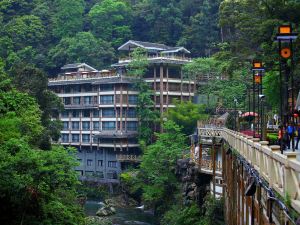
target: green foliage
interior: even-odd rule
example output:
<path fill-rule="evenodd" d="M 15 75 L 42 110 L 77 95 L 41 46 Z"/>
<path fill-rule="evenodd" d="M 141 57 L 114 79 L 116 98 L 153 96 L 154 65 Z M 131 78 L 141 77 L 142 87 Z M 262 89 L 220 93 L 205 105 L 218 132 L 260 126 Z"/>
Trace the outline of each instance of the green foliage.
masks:
<path fill-rule="evenodd" d="M 68 63 L 85 62 L 90 63 L 90 65 L 97 66 L 98 68 L 102 68 L 109 65 L 113 61 L 114 57 L 114 51 L 111 46 L 109 42 L 104 41 L 100 39 L 95 38 L 91 32 L 79 32 L 73 37 L 65 37 L 61 39 L 57 46 L 50 50 L 51 60 L 53 63 L 52 67 L 62 66 Z"/>
<path fill-rule="evenodd" d="M 118 47 L 130 38 L 131 36 L 130 22 L 132 14 L 131 11 L 130 6 L 122 0 L 104 0 L 99 3 L 93 6 L 89 13 L 89 17 L 91 21 L 92 27 L 93 32 L 97 37 L 107 41 L 110 41 L 114 47 Z"/>
<path fill-rule="evenodd" d="M 142 172 L 141 175 L 143 194 L 143 198 L 145 202 L 155 207 L 159 212 L 163 212 L 168 204 L 174 200 L 174 194 L 177 189 L 177 181 L 173 170 L 174 170 L 176 159 L 180 157 L 183 150 L 188 147 L 185 144 L 185 136 L 181 132 L 181 128 L 172 121 L 168 121 L 164 123 L 164 133 L 157 134 L 157 139 L 155 143 L 151 145 L 147 146 L 141 162 L 140 168 Z"/>
<path fill-rule="evenodd" d="M 7 35 L 13 42 L 15 44 L 15 48 L 18 49 L 22 48 L 28 45 L 35 45 L 41 41 L 42 41 L 43 37 L 44 37 L 45 29 L 39 17 L 32 15 L 25 15 L 23 16 L 14 18 L 8 23 L 7 24 L 4 29 L 5 29 Z"/>
<path fill-rule="evenodd" d="M 182 131 L 185 135 L 189 135 L 193 133 L 195 128 L 197 127 L 197 121 L 200 120 L 204 120 L 208 119 L 208 115 L 206 114 L 205 113 L 205 107 L 202 105 L 193 104 L 193 103 L 189 101 L 185 102 L 174 101 L 176 108 L 172 108 L 167 111 L 166 116 L 168 119 L 173 121 L 177 124 L 182 127 Z"/>
<path fill-rule="evenodd" d="M 109 195 L 109 193 L 108 186 L 96 184 L 88 182 L 82 182 L 84 183 L 80 183 L 77 188 L 77 192 L 81 195 L 88 197 L 86 198 L 95 199 L 106 199 Z"/>
<path fill-rule="evenodd" d="M 192 10 L 188 8 L 193 8 L 194 13 L 190 16 L 188 24 L 185 24 L 183 34 L 179 40 L 179 44 L 185 46 L 191 51 L 193 56 L 211 56 L 216 50 L 216 45 L 220 40 L 220 33 L 218 25 L 218 17 L 219 7 L 221 0 L 211 1 L 206 0 L 198 2 L 196 1 L 181 1 L 186 3 L 189 2 L 194 5 L 187 5 L 187 10 Z"/>
<path fill-rule="evenodd" d="M 195 203 L 189 206 L 182 206 L 178 204 L 173 205 L 171 209 L 165 213 L 161 221 L 162 225 L 166 225 L 170 224 L 175 225 L 221 225 L 225 224 L 223 216 L 223 209 L 224 205 L 223 200 L 218 200 L 210 196 L 206 196 L 204 204 L 202 207 L 198 207 Z"/>
<path fill-rule="evenodd" d="M 51 148 L 50 139 L 51 138 L 55 141 L 57 141 L 60 135 L 60 131 L 62 127 L 62 123 L 56 120 L 51 121 L 51 114 L 55 108 L 57 110 L 62 109 L 63 106 L 59 97 L 52 92 L 47 89 L 48 80 L 46 74 L 42 71 L 30 65 L 20 64 L 15 66 L 13 70 L 11 71 L 12 75 L 12 80 L 15 87 L 19 90 L 26 93 L 35 98 L 42 112 L 41 117 L 42 125 L 47 129 L 41 134 L 39 143 L 40 148 L 49 150 Z M 33 113 L 29 118 L 33 117 L 34 115 Z"/>
<path fill-rule="evenodd" d="M 20 92 L 15 89 L 6 75 L 0 69 L 0 178 L 0 203 L 1 201 L 0 212 L 1 222 L 4 224 L 30 224 L 34 225 L 43 224 L 83 224 L 83 215 L 82 210 L 77 203 L 77 198 L 76 187 L 78 183 L 77 175 L 73 168 L 77 165 L 77 161 L 75 157 L 75 153 L 73 149 L 65 149 L 60 146 L 52 146 L 51 151 L 44 151 L 36 147 L 40 144 L 41 135 L 44 131 L 41 120 L 42 115 L 38 105 L 34 98 L 25 93 Z M 40 88 L 36 87 L 36 89 L 26 90 L 32 95 Z M 26 83 L 18 83 L 20 88 L 26 89 Z"/>
<path fill-rule="evenodd" d="M 157 121 L 158 117 L 158 112 L 151 107 L 155 105 L 152 99 L 153 93 L 148 84 L 144 81 L 143 77 L 149 64 L 147 59 L 145 50 L 141 48 L 136 48 L 132 53 L 132 60 L 128 66 L 128 76 L 132 77 L 134 81 L 134 89 L 139 92 L 138 96 L 137 111 L 137 116 L 139 120 L 139 141 L 142 147 L 143 146 L 151 143 L 153 134 L 153 124 Z"/>
<path fill-rule="evenodd" d="M 164 214 L 161 224 L 164 225 L 172 224 L 173 225 L 203 225 L 205 224 L 201 222 L 201 211 L 199 207 L 195 204 L 194 204 L 189 207 L 184 207 L 177 205 L 173 205 L 171 209 Z"/>
<path fill-rule="evenodd" d="M 55 37 L 60 37 L 71 36 L 82 30 L 83 24 L 83 15 L 85 7 L 85 1 L 83 0 L 55 0 L 54 3 L 56 11 L 55 12 L 52 18 L 53 26 L 53 33 Z"/>
<path fill-rule="evenodd" d="M 265 88 L 265 90 L 264 94 L 266 95 L 268 103 L 274 108 L 278 108 L 280 104 L 280 84 L 279 73 L 275 71 L 271 71 L 267 73 L 266 74 L 263 78 L 263 84 Z"/>
<path fill-rule="evenodd" d="M 0 198 L 2 203 L 1 206 L 1 216 L 3 224 L 18 224 L 18 222 L 23 221 L 23 224 L 68 224 L 81 223 L 82 213 L 76 202 L 76 196 L 75 187 L 78 182 L 76 172 L 72 169 L 76 164 L 75 158 L 71 151 L 67 151 L 61 147 L 55 147 L 50 151 L 43 151 L 31 148 L 26 142 L 21 139 L 12 138 L 0 145 L 1 159 L 0 165 L 1 171 Z"/>

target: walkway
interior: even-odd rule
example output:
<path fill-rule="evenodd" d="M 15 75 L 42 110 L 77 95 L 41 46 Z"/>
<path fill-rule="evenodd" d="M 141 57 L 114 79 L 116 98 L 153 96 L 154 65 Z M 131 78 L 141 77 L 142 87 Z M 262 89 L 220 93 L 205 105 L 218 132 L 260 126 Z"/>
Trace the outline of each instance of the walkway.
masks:
<path fill-rule="evenodd" d="M 235 216 L 231 225 L 244 224 L 249 218 L 257 221 L 246 224 L 273 224 L 269 222 L 272 221 L 276 224 L 293 224 L 285 222 L 292 221 L 287 214 L 287 207 L 279 200 L 275 200 L 276 193 L 280 195 L 282 199 L 290 198 L 291 207 L 300 214 L 300 163 L 297 159 L 297 154 L 300 150 L 295 151 L 297 152 L 286 151 L 282 154 L 278 145 L 269 146 L 267 141 L 261 141 L 257 138 L 253 138 L 244 134 L 230 130 L 226 128 L 210 128 L 198 128 L 198 134 L 201 141 L 201 137 L 222 139 L 226 144 L 227 150 L 222 148 L 222 174 L 225 190 L 225 199 L 227 198 L 230 209 L 236 211 L 230 216 Z M 246 189 L 252 177 L 256 177 L 256 184 L 259 190 L 252 199 L 245 196 Z M 276 206 L 275 208 L 269 205 L 272 200 Z M 255 212 L 252 210 L 259 210 L 259 212 Z M 283 211 L 286 215 L 282 217 Z M 238 220 L 238 224 L 233 222 Z M 239 165 L 243 165 L 241 168 Z M 266 196 L 261 196 L 263 194 Z"/>

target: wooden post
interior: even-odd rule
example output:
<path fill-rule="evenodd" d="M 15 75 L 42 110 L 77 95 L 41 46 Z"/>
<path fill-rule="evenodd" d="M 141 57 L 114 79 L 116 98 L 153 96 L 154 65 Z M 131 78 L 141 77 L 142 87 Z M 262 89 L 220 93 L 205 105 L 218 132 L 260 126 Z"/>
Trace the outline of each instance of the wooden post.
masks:
<path fill-rule="evenodd" d="M 198 164 L 201 171 L 202 156 L 202 144 L 199 140 L 199 151 Z"/>
<path fill-rule="evenodd" d="M 238 199 L 237 200 L 237 225 L 240 225 L 241 218 L 240 217 L 240 205 L 241 189 L 240 191 L 241 185 L 241 181 L 242 183 L 240 176 L 240 166 L 238 166 L 237 181 L 238 186 L 237 189 L 237 195 Z"/>
<path fill-rule="evenodd" d="M 215 143 L 215 139 L 213 136 L 212 143 L 213 141 L 212 145 L 213 165 L 213 193 L 215 199 L 216 195 L 216 193 L 215 195 L 216 191 L 216 154 Z"/>

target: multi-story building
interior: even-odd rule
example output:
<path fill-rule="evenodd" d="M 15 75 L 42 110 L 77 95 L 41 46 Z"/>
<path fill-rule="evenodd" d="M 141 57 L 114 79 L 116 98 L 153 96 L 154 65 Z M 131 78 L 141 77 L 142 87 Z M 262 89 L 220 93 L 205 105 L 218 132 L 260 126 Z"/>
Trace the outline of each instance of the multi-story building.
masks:
<path fill-rule="evenodd" d="M 147 50 L 147 55 L 149 62 L 149 67 L 144 78 L 154 90 L 154 94 L 153 98 L 155 105 L 162 113 L 169 107 L 174 107 L 173 99 L 177 99 L 182 101 L 191 100 L 194 95 L 195 85 L 193 81 L 183 79 L 182 65 L 191 61 L 184 55 L 190 53 L 185 48 L 181 47 L 172 48 L 165 45 L 152 43 L 133 41 L 129 41 L 118 49 L 125 52 L 128 56 L 126 59 L 121 58 L 118 63 L 112 65 L 112 69 L 99 71 L 83 63 L 71 64 L 62 67 L 62 73 L 55 78 L 49 80 L 49 89 L 53 90 L 58 96 L 62 98 L 65 108 L 63 112 L 59 114 L 59 118 L 63 123 L 63 128 L 60 142 L 65 146 L 72 146 L 78 148 L 78 159 L 80 164 L 76 169 L 82 179 L 110 182 L 116 181 L 119 172 L 130 163 L 139 161 L 140 150 L 137 139 L 138 122 L 136 111 L 138 94 L 133 88 L 133 79 L 126 76 L 126 67 L 131 60 L 129 53 L 137 47 L 141 47 Z"/>
<path fill-rule="evenodd" d="M 195 82 L 184 76 L 182 68 L 183 65 L 192 61 L 187 55 L 191 53 L 183 47 L 170 47 L 163 44 L 135 41 L 130 40 L 117 49 L 122 52 L 118 63 L 112 65 L 118 72 L 120 74 L 126 74 L 126 66 L 132 61 L 131 54 L 132 51 L 137 48 L 142 48 L 146 50 L 149 63 L 148 69 L 144 77 L 146 82 L 150 84 L 155 93 L 154 100 L 156 108 L 162 113 L 170 107 L 174 107 L 174 99 L 181 101 L 185 101 L 192 100 L 195 92 Z"/>

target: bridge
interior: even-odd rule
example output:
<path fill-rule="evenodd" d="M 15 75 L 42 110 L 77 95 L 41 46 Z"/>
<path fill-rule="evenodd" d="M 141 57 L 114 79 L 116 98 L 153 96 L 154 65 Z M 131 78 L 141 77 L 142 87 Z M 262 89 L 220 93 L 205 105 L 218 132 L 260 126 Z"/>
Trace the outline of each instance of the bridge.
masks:
<path fill-rule="evenodd" d="M 274 224 L 283 225 L 296 224 L 300 211 L 300 163 L 296 158 L 296 153 L 292 152 L 287 152 L 281 155 L 280 146 L 274 145 L 269 146 L 267 141 L 263 141 L 225 128 L 198 128 L 198 134 L 191 136 L 192 143 L 191 147 L 190 158 L 195 162 L 196 166 L 201 173 L 211 174 L 213 178 L 211 187 L 211 191 L 216 197 L 223 196 L 225 201 L 225 220 L 228 225 L 265 225 Z M 216 189 L 221 189 L 221 191 L 216 191 Z"/>

